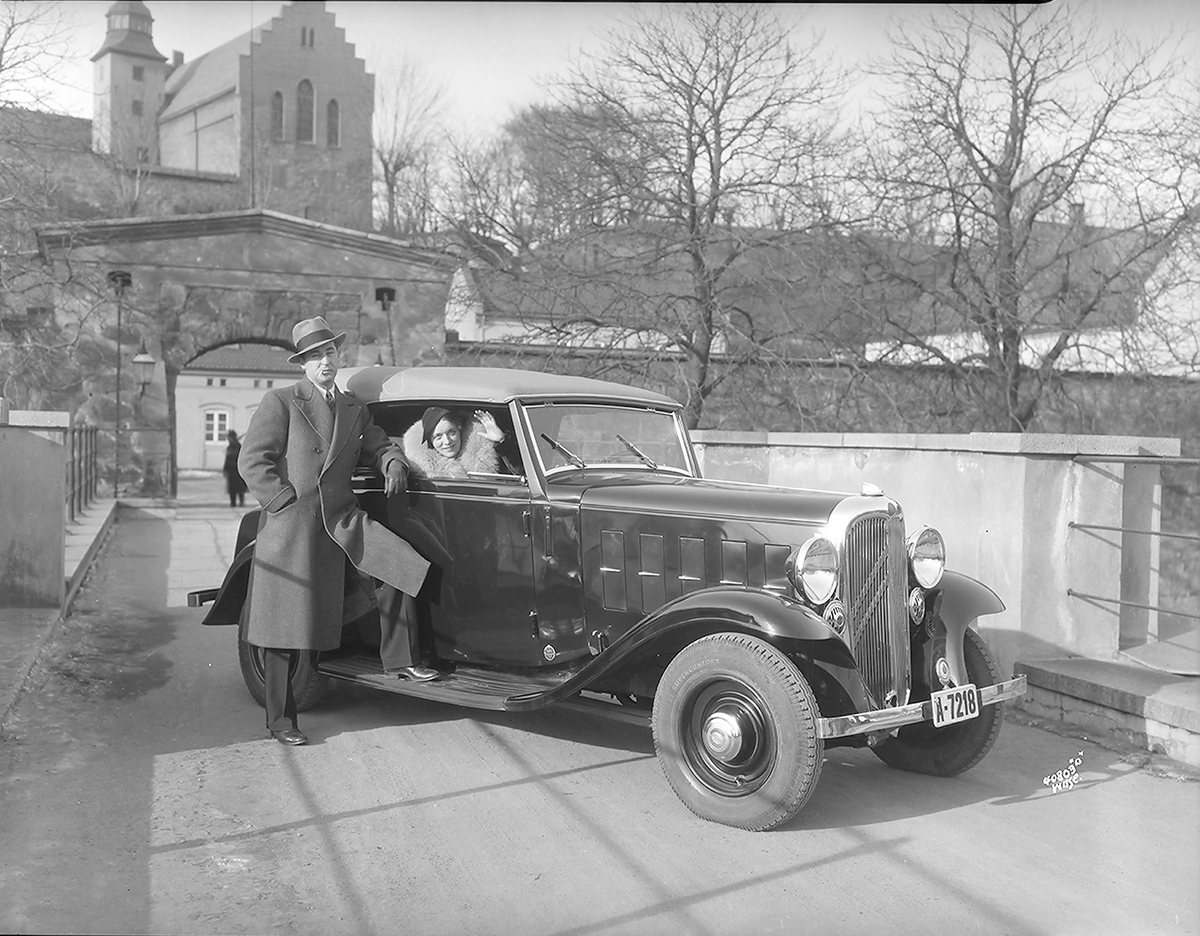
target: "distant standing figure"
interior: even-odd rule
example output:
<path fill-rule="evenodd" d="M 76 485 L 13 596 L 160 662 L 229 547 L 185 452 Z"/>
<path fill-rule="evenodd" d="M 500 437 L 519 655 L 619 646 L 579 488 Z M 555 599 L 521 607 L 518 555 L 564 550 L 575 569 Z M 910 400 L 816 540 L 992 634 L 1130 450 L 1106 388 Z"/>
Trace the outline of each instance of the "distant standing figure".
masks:
<path fill-rule="evenodd" d="M 227 434 L 228 443 L 224 460 L 223 471 L 226 477 L 226 485 L 231 507 L 244 506 L 244 500 L 247 486 L 238 469 L 238 460 L 241 450 L 241 446 L 235 431 L 229 430 Z"/>

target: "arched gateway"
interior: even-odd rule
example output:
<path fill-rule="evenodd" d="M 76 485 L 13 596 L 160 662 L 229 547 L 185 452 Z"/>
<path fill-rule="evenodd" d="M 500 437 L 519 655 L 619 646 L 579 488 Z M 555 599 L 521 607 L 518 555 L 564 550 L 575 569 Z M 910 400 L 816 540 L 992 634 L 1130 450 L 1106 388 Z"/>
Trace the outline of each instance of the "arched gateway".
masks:
<path fill-rule="evenodd" d="M 260 209 L 167 218 L 103 220 L 39 230 L 38 249 L 56 284 L 55 306 L 61 311 L 86 304 L 92 309 L 94 341 L 119 347 L 125 360 L 120 410 L 99 421 L 121 428 L 125 457 L 141 475 L 140 489 L 174 488 L 177 466 L 174 432 L 176 379 L 187 363 L 209 349 L 241 341 L 288 344 L 293 323 L 318 314 L 349 335 L 344 349 L 346 364 L 409 363 L 440 354 L 444 339 L 443 313 L 455 259 L 449 252 L 414 246 L 382 235 L 347 229 Z M 87 386 L 106 398 L 117 387 L 116 354 L 99 355 Z M 142 349 L 157 361 L 151 379 L 138 393 L 128 361 Z"/>

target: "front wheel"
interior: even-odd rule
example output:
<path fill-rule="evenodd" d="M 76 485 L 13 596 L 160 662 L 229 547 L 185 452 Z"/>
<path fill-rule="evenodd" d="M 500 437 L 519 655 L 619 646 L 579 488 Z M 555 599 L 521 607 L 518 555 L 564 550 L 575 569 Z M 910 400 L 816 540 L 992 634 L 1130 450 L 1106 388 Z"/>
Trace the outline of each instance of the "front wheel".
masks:
<path fill-rule="evenodd" d="M 937 729 L 931 722 L 922 722 L 900 728 L 896 737 L 887 739 L 872 749 L 883 762 L 893 768 L 930 775 L 948 777 L 962 773 L 979 763 L 994 745 L 1003 721 L 1003 702 L 984 706 L 976 718 Z M 967 629 L 964 636 L 964 660 L 970 682 L 980 689 L 1001 682 L 999 667 L 983 640 L 975 631 Z"/>
<path fill-rule="evenodd" d="M 715 633 L 686 646 L 667 666 L 654 697 L 652 719 L 654 743 L 660 764 L 674 792 L 691 811 L 705 819 L 747 830 L 766 831 L 787 822 L 805 805 L 817 784 L 823 760 L 823 742 L 817 735 L 818 706 L 804 676 L 783 653 L 760 639 L 740 633 Z"/>
<path fill-rule="evenodd" d="M 329 679 L 317 671 L 319 652 L 301 650 L 296 652 L 290 672 L 297 711 L 305 711 L 315 706 L 327 691 Z M 238 656 L 243 678 L 250 693 L 258 704 L 265 707 L 265 678 L 264 657 L 262 648 L 247 642 L 238 635 Z"/>

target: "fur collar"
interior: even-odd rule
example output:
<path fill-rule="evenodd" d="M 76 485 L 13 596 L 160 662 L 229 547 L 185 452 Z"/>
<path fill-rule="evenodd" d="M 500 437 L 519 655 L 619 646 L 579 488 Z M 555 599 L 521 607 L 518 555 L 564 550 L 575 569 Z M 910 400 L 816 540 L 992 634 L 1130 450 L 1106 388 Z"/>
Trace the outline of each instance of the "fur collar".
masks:
<path fill-rule="evenodd" d="M 499 464 L 494 443 L 478 430 L 477 424 L 471 419 L 464 428 L 459 456 L 453 459 L 446 458 L 422 441 L 423 427 L 419 420 L 405 431 L 403 438 L 404 453 L 414 474 L 430 477 L 465 477 L 468 472 L 485 473 L 497 473 Z"/>

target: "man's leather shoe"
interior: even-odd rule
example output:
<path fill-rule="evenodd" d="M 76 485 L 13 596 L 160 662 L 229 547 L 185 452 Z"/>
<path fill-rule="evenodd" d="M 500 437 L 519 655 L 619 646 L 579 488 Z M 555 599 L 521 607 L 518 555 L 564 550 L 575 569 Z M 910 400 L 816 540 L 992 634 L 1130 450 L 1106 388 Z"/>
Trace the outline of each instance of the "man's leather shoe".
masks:
<path fill-rule="evenodd" d="M 296 729 L 287 729 L 283 730 L 272 730 L 271 734 L 274 739 L 285 745 L 294 746 L 303 745 L 307 744 L 308 740 L 306 736 L 300 731 Z"/>
<path fill-rule="evenodd" d="M 405 667 L 395 671 L 388 671 L 385 675 L 398 678 L 406 678 L 418 682 L 436 680 L 441 674 L 439 671 L 426 666 L 416 665 L 415 666 Z"/>

